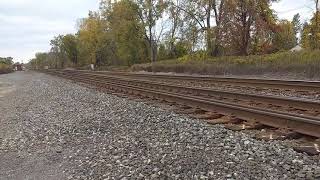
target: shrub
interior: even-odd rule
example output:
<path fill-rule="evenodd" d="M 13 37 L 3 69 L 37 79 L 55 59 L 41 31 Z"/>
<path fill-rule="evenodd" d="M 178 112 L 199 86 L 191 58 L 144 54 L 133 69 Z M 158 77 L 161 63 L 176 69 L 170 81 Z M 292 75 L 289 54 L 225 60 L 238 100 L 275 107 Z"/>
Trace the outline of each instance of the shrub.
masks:
<path fill-rule="evenodd" d="M 6 64 L 0 63 L 0 74 L 9 73 L 13 71 L 12 67 L 11 66 Z"/>
<path fill-rule="evenodd" d="M 207 57 L 202 53 L 187 56 L 174 60 L 159 61 L 153 64 L 138 64 L 131 67 L 132 71 L 164 72 L 187 73 L 192 74 L 194 73 L 199 74 L 222 75 L 252 75 L 270 73 L 290 73 L 301 74 L 306 77 L 312 78 L 316 77 L 320 77 L 320 50 L 311 51 L 307 50 L 297 52 L 283 52 L 266 55 L 256 55 L 237 57 L 239 56 L 227 56 L 214 58 L 212 57 Z"/>

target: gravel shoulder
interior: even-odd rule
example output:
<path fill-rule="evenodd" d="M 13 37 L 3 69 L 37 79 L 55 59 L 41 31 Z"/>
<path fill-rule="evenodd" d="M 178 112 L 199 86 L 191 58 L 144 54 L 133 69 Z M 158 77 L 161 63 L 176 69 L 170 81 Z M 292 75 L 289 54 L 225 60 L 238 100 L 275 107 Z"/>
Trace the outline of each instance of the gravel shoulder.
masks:
<path fill-rule="evenodd" d="M 286 147 L 280 142 L 266 142 L 255 140 L 248 134 L 226 130 L 221 125 L 213 126 L 187 116 L 179 115 L 169 110 L 139 102 L 118 97 L 81 86 L 70 81 L 39 73 L 29 72 L 20 72 L 0 76 L 0 107 L 0 179 L 136 179 L 313 179 L 320 178 L 320 158 L 307 156 L 296 152 Z M 11 87 L 10 91 L 6 90 Z"/>

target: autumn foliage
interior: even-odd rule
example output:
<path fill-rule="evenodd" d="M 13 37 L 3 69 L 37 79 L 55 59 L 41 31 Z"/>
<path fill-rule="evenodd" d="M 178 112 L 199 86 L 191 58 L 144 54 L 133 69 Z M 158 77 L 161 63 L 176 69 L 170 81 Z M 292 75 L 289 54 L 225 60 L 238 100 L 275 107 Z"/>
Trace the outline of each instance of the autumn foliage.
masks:
<path fill-rule="evenodd" d="M 207 58 L 273 54 L 279 52 L 288 51 L 299 43 L 297 36 L 301 31 L 300 14 L 295 15 L 292 21 L 278 19 L 276 13 L 270 8 L 274 0 L 149 0 L 101 0 L 100 7 L 96 12 L 90 11 L 88 17 L 77 20 L 78 30 L 76 34 L 58 35 L 51 42 L 51 49 L 47 52 L 37 53 L 35 58 L 30 63 L 33 68 L 42 68 L 46 65 L 50 68 L 85 68 L 92 64 L 97 68 L 115 66 L 130 66 L 143 63 L 155 63 L 162 60 L 175 59 L 202 54 Z M 302 36 L 303 47 L 316 49 L 320 47 L 318 42 L 319 27 L 315 22 L 317 18 L 313 18 L 309 24 L 304 25 Z"/>

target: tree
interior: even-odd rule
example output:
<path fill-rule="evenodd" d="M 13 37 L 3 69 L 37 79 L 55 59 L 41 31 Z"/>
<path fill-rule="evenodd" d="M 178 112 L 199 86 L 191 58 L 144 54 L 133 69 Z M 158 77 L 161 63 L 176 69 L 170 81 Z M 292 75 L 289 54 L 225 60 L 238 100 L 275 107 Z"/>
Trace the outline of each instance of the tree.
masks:
<path fill-rule="evenodd" d="M 33 65 L 34 63 L 34 68 L 37 69 L 43 69 L 44 67 L 44 66 L 48 65 L 48 61 L 47 56 L 48 58 L 48 53 L 44 53 L 38 52 L 40 53 L 36 53 L 35 56 L 34 62 Z"/>
<path fill-rule="evenodd" d="M 142 24 L 138 12 L 138 6 L 133 2 L 129 0 L 123 0 L 113 4 L 112 7 L 108 13 L 106 18 L 109 23 L 109 31 L 110 37 L 114 41 L 116 48 L 116 55 L 121 63 L 120 64 L 129 66 L 136 63 L 141 63 L 146 61 L 148 53 L 145 50 L 147 49 L 146 45 L 143 22 Z"/>
<path fill-rule="evenodd" d="M 275 23 L 275 17 L 270 7 L 270 3 L 274 1 L 270 0 L 229 0 L 227 4 L 228 13 L 226 15 L 228 19 L 226 25 L 227 32 L 230 39 L 229 43 L 234 51 L 233 54 L 238 55 L 249 55 L 251 46 L 253 41 L 265 41 L 265 38 L 271 34 L 265 31 L 273 30 Z M 265 44 L 263 43 L 260 42 L 260 44 Z"/>
<path fill-rule="evenodd" d="M 278 29 L 274 36 L 275 36 L 273 42 L 274 49 L 277 51 L 282 50 L 289 50 L 293 48 L 296 44 L 296 35 L 295 30 L 296 30 L 294 25 L 293 22 L 287 21 L 288 20 L 283 20 L 278 23 Z"/>
<path fill-rule="evenodd" d="M 216 22 L 215 33 L 216 36 L 215 41 L 215 48 L 213 52 L 213 55 L 216 56 L 220 56 L 222 55 L 222 51 L 221 53 L 223 47 L 222 43 L 223 35 L 223 24 L 228 20 L 224 19 L 224 17 L 227 12 L 225 5 L 227 3 L 223 0 L 219 0 L 221 1 L 214 1 L 213 4 L 213 8 L 215 16 L 215 24 Z"/>
<path fill-rule="evenodd" d="M 318 19 L 319 9 L 319 0 L 314 0 L 316 4 L 316 8 L 315 19 L 315 23 L 316 27 L 314 28 L 318 29 L 318 23 L 319 17 Z"/>
<path fill-rule="evenodd" d="M 52 60 L 55 68 L 57 69 L 59 67 L 64 68 L 65 66 L 66 56 L 63 49 L 63 35 L 59 35 L 55 37 L 54 38 L 54 39 L 50 41 L 51 49 L 50 48 L 51 56 Z"/>
<path fill-rule="evenodd" d="M 264 54 L 288 49 L 297 43 L 297 39 L 292 38 L 300 32 L 301 26 L 299 14 L 295 15 L 292 22 L 284 21 L 277 21 L 276 16 L 270 6 L 275 0 L 115 0 L 101 0 L 99 11 L 90 11 L 87 17 L 80 20 L 78 24 L 78 32 L 74 34 L 60 35 L 51 40 L 51 50 L 47 53 L 45 62 L 51 67 L 60 68 L 71 66 L 82 67 L 93 63 L 96 67 L 110 65 L 123 65 L 130 66 L 137 63 L 182 57 L 188 54 L 199 54 L 203 57 L 210 56 L 237 55 Z M 314 20 L 304 28 L 303 35 L 309 38 L 303 38 L 304 44 L 311 47 L 316 42 L 318 29 L 318 17 L 316 14 Z M 39 60 L 42 56 L 35 58 Z"/>
<path fill-rule="evenodd" d="M 203 45 L 206 42 L 202 43 L 204 38 L 203 37 L 203 33 L 199 33 L 199 28 L 197 22 L 194 20 L 186 20 L 184 24 L 185 24 L 181 29 L 180 35 L 181 33 L 181 37 L 180 39 L 185 42 L 186 48 L 189 54 L 195 53 L 197 50 L 202 49 L 203 49 Z"/>
<path fill-rule="evenodd" d="M 183 26 L 182 11 L 179 7 L 181 6 L 182 1 L 180 0 L 175 0 L 177 1 L 172 1 L 168 3 L 167 13 L 168 13 L 170 21 L 170 29 L 167 34 L 167 39 L 169 46 L 169 52 L 167 53 L 163 54 L 166 50 L 165 46 L 162 43 L 159 49 L 159 53 L 161 52 L 162 56 L 161 54 L 160 57 L 164 57 L 164 54 L 167 59 L 168 58 L 173 58 L 177 57 L 175 44 L 178 38 L 179 29 Z"/>
<path fill-rule="evenodd" d="M 4 58 L 0 57 L 0 64 L 12 65 L 14 62 L 13 63 L 13 58 L 12 57 L 8 57 Z"/>
<path fill-rule="evenodd" d="M 319 49 L 320 47 L 320 29 L 319 20 L 320 16 L 319 11 L 319 0 L 314 0 L 315 4 L 315 12 L 310 22 L 311 23 L 305 23 L 303 26 L 303 28 L 301 36 L 301 42 L 303 47 L 306 48 L 315 49 Z"/>
<path fill-rule="evenodd" d="M 139 8 L 138 9 L 138 14 L 142 23 L 145 28 L 144 35 L 148 43 L 150 54 L 151 62 L 155 62 L 157 57 L 157 54 L 158 42 L 162 34 L 163 27 L 159 27 L 159 31 L 157 25 L 158 20 L 162 17 L 163 13 L 167 6 L 166 2 L 162 0 L 135 0 Z"/>
<path fill-rule="evenodd" d="M 223 38 L 223 26 L 226 8 L 225 5 L 227 0 L 190 0 L 185 3 L 184 7 L 179 7 L 185 14 L 186 20 L 193 21 L 191 24 L 195 25 L 194 22 L 198 25 L 197 33 L 202 32 L 205 34 L 205 38 L 207 54 L 211 56 L 219 56 L 223 54 L 221 52 L 222 46 L 221 42 Z M 215 27 L 211 26 L 213 21 L 215 23 Z M 190 26 L 191 29 L 195 26 Z"/>
<path fill-rule="evenodd" d="M 79 44 L 80 48 L 84 51 L 88 53 L 88 60 L 89 64 L 101 64 L 101 63 L 97 57 L 99 57 L 98 53 L 100 53 L 99 48 L 104 40 L 105 33 L 100 14 L 96 12 L 91 12 L 90 10 L 88 19 L 87 17 L 81 20 L 83 21 L 79 22 L 79 30 L 78 34 L 79 38 Z"/>
<path fill-rule="evenodd" d="M 170 57 L 169 53 L 170 55 L 169 49 L 164 45 L 166 44 L 161 44 L 160 43 L 158 52 L 157 56 L 158 55 L 157 59 L 160 60 L 165 60 L 170 58 Z"/>
<path fill-rule="evenodd" d="M 318 13 L 314 13 L 314 15 L 310 22 L 311 23 L 308 23 L 304 24 L 302 34 L 302 39 L 301 41 L 304 48 L 316 49 L 320 49 L 320 23 L 316 20 L 320 18 L 320 14 Z"/>
<path fill-rule="evenodd" d="M 61 49 L 63 49 L 63 50 L 71 62 L 75 65 L 77 65 L 78 61 L 78 40 L 76 36 L 71 34 L 68 34 L 62 37 L 62 45 Z"/>
<path fill-rule="evenodd" d="M 298 13 L 299 14 L 295 14 L 292 20 L 292 26 L 293 24 L 294 31 L 296 38 L 296 44 L 298 44 L 298 37 L 297 37 L 298 35 L 301 31 L 302 25 L 300 21 L 300 14 Z"/>

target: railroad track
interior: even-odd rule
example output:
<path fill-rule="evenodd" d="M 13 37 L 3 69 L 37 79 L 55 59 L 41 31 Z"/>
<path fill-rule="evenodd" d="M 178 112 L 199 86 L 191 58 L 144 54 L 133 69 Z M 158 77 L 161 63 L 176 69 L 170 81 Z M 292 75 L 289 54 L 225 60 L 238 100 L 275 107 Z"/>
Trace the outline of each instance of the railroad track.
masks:
<path fill-rule="evenodd" d="M 311 115 L 316 116 L 320 114 L 319 110 L 320 108 L 320 103 L 317 101 L 304 100 L 297 98 L 288 98 L 273 96 L 265 96 L 249 94 L 240 93 L 232 91 L 215 90 L 208 88 L 200 88 L 180 86 L 167 83 L 160 83 L 152 81 L 146 80 L 128 78 L 124 78 L 120 77 L 101 74 L 98 74 L 83 72 L 69 72 L 69 74 L 72 73 L 73 76 L 79 76 L 84 75 L 89 76 L 93 78 L 102 78 L 105 80 L 117 81 L 121 81 L 134 86 L 146 87 L 165 90 L 168 91 L 175 91 L 204 96 L 210 98 L 214 98 L 226 101 L 245 100 L 249 103 L 256 102 L 260 102 L 257 104 L 253 103 L 253 105 L 258 105 L 262 103 L 266 105 L 288 106 L 289 109 L 305 112 L 308 110 L 313 110 L 313 112 L 310 112 Z"/>
<path fill-rule="evenodd" d="M 112 89 L 118 91 L 123 91 L 127 93 L 165 101 L 194 107 L 202 110 L 236 118 L 244 120 L 249 124 L 259 124 L 288 130 L 315 137 L 320 138 L 320 119 L 318 110 L 320 106 L 318 102 L 271 96 L 263 96 L 244 94 L 234 92 L 220 91 L 216 91 L 208 89 L 186 87 L 154 82 L 145 80 L 120 77 L 115 76 L 115 74 L 97 73 L 92 73 L 85 71 L 63 71 L 53 70 L 47 72 L 47 73 L 74 80 L 80 82 L 93 84 L 102 88 Z M 279 108 L 290 104 L 291 108 L 295 108 L 300 110 L 303 112 L 311 111 L 315 115 L 287 112 L 285 112 L 264 107 L 254 106 L 250 106 L 242 102 L 245 99 L 253 102 L 266 103 L 275 106 Z M 227 101 L 226 98 L 233 99 L 232 101 Z M 218 96 L 222 98 L 217 98 Z"/>
<path fill-rule="evenodd" d="M 81 70 L 67 70 L 65 71 L 80 72 L 87 72 L 92 73 L 109 75 L 122 76 L 133 78 L 159 79 L 168 80 L 191 81 L 195 82 L 212 83 L 218 83 L 234 85 L 248 86 L 257 87 L 271 88 L 278 89 L 288 89 L 302 91 L 320 91 L 320 81 L 307 81 L 293 80 L 287 81 L 281 80 L 267 79 L 237 78 L 210 77 L 204 76 L 197 76 L 183 75 L 185 76 L 179 75 L 161 75 L 155 74 L 133 73 L 122 72 L 102 71 L 94 71 L 96 72 Z"/>

